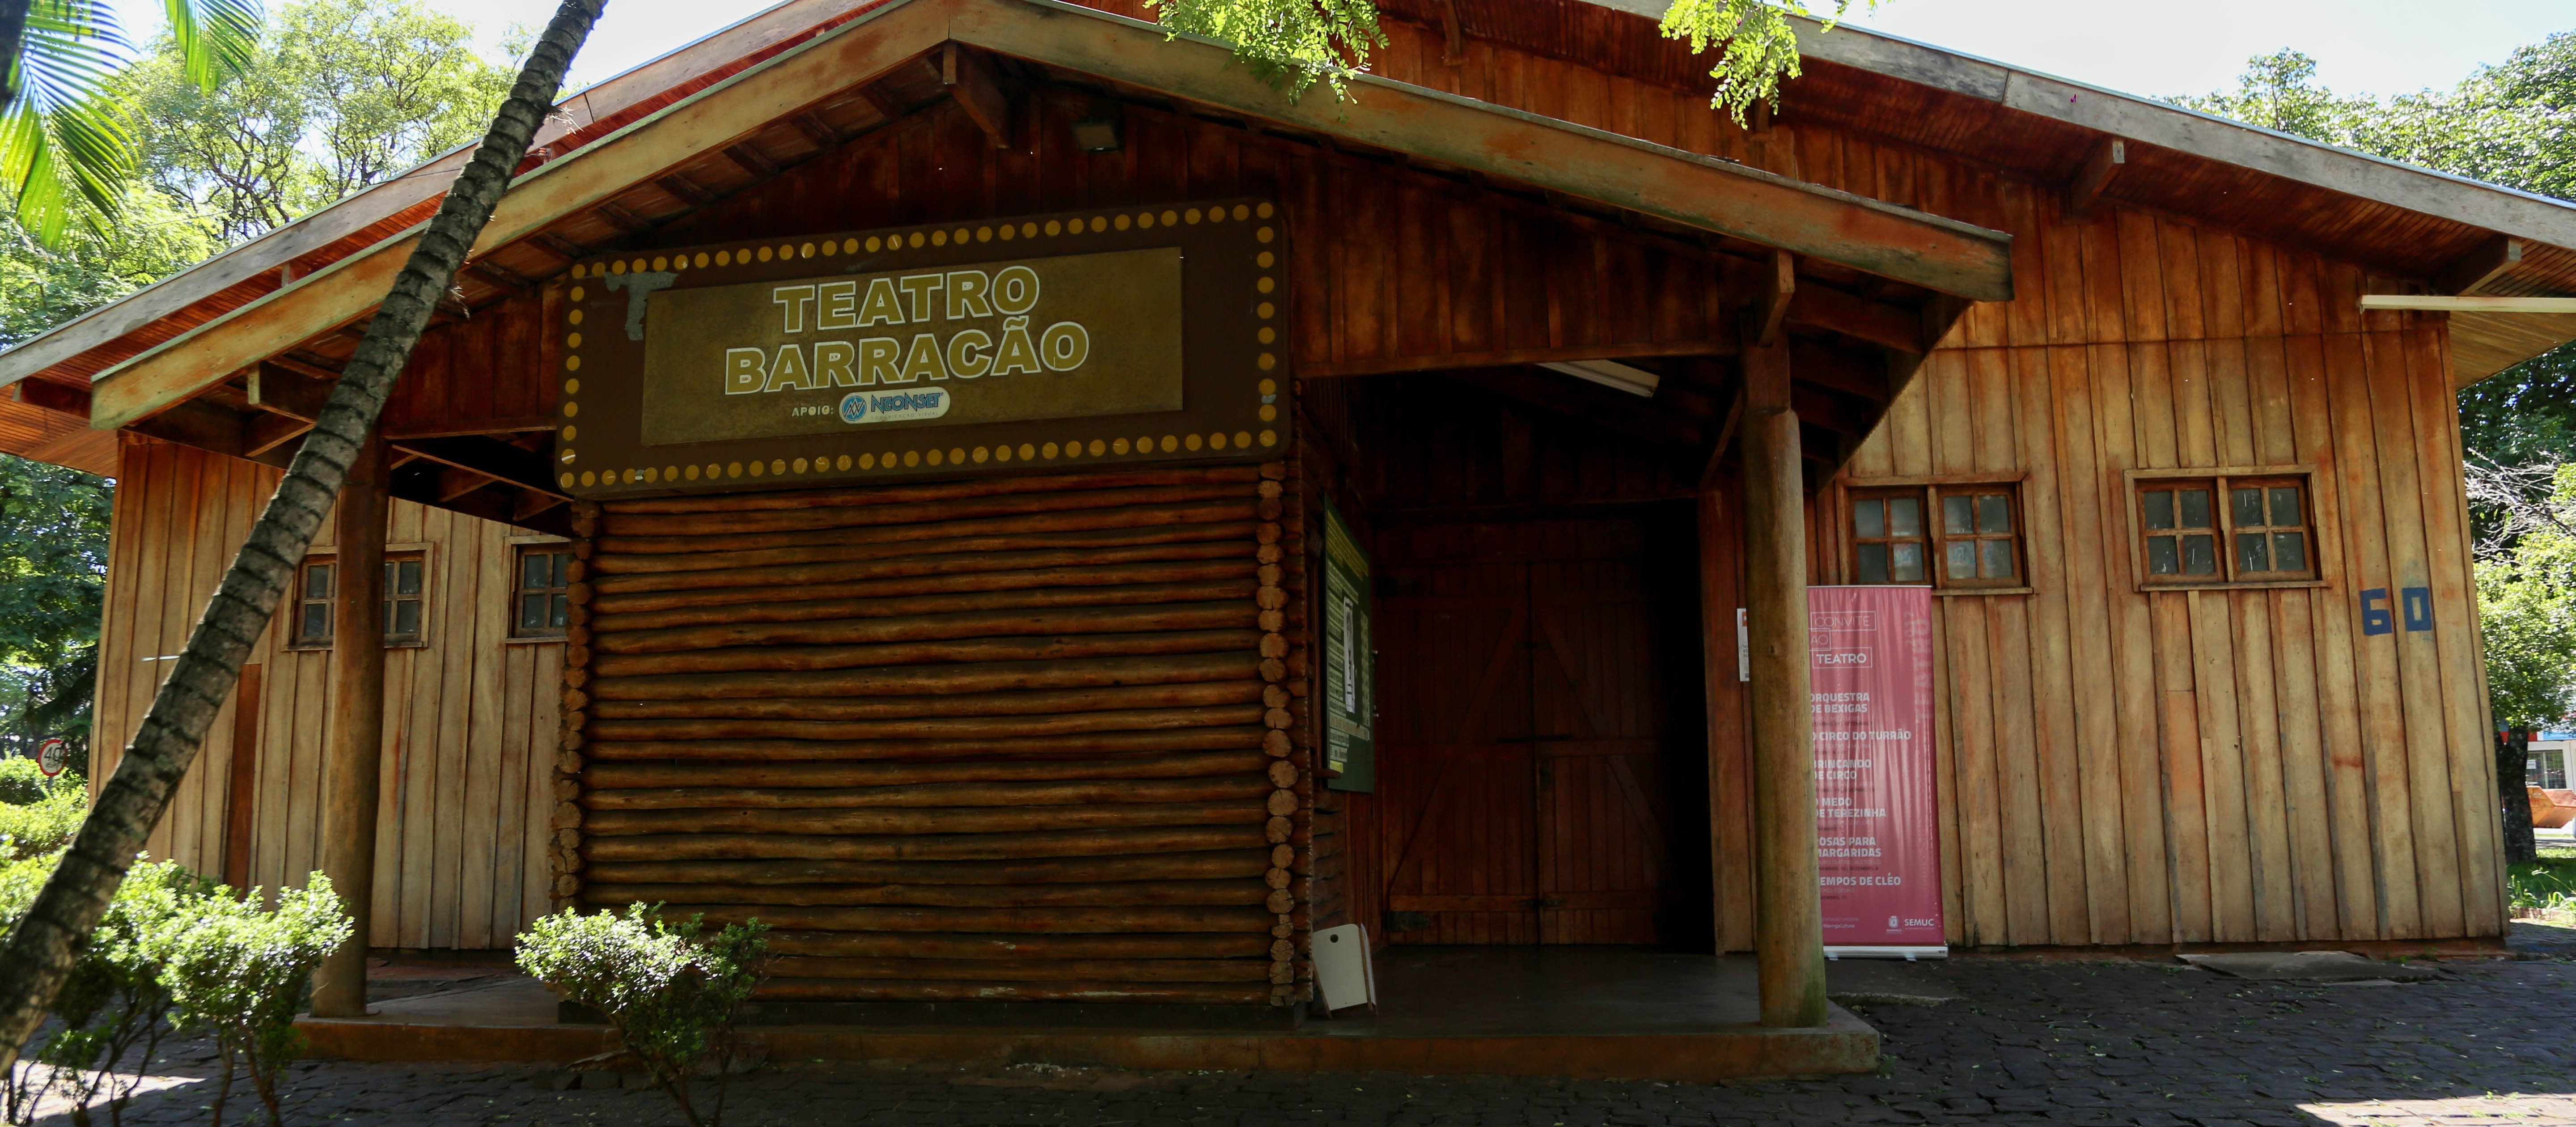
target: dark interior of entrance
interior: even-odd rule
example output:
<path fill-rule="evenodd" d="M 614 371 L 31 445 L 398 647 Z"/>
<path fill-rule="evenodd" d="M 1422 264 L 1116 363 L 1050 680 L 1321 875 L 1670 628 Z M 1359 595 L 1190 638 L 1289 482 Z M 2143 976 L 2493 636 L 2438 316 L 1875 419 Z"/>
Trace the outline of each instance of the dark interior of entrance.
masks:
<path fill-rule="evenodd" d="M 1337 913 L 1395 944 L 1630 944 L 1685 950 L 1713 949 L 1707 754 L 1693 495 L 1701 470 L 1700 445 L 1603 425 L 1631 397 L 1548 371 L 1386 376 L 1304 384 L 1311 460 L 1330 464 L 1331 497 L 1373 554 L 1378 656 L 1375 793 L 1328 796 L 1317 832 L 1336 831 L 1341 895 Z"/>

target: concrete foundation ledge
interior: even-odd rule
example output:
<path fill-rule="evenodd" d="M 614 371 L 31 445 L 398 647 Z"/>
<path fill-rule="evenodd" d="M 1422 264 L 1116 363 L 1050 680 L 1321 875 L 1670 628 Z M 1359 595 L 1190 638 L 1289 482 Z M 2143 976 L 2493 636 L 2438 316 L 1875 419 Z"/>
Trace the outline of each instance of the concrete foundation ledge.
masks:
<path fill-rule="evenodd" d="M 1539 1075 L 1591 1079 L 1645 1079 L 1695 1083 L 1872 1072 L 1879 1064 L 1880 1037 L 1870 1026 L 1837 1007 L 1826 1027 L 1807 1029 L 1744 1028 L 1692 1033 L 1475 1035 L 1338 1035 L 1308 1032 L 1230 1033 L 1056 1030 L 934 1029 L 870 1030 L 846 1027 L 770 1027 L 745 1030 L 745 1040 L 765 1045 L 771 1061 L 821 1060 L 993 1066 L 1026 1063 L 1147 1070 L 1194 1069 L 1354 1072 L 1387 1071 L 1426 1075 Z M 472 1026 L 365 1019 L 305 1019 L 298 1021 L 315 1057 L 352 1060 L 568 1063 L 612 1048 L 612 1035 L 596 1026 Z"/>
<path fill-rule="evenodd" d="M 1028 1063 L 1148 1070 L 1195 1069 L 1342 1072 L 1388 1071 L 1424 1075 L 1533 1075 L 1591 1079 L 1646 1079 L 1696 1083 L 1874 1072 L 1879 1063 L 1880 1034 L 1838 1007 L 1825 1027 L 1810 1029 L 1742 1028 L 1689 1033 L 1607 1034 L 1336 1035 L 1329 1033 L 1157 1033 L 1133 1031 L 867 1030 L 838 1027 L 774 1027 L 757 1031 L 774 1061 L 805 1059 L 889 1061 L 908 1064 L 970 1064 L 988 1066 Z"/>

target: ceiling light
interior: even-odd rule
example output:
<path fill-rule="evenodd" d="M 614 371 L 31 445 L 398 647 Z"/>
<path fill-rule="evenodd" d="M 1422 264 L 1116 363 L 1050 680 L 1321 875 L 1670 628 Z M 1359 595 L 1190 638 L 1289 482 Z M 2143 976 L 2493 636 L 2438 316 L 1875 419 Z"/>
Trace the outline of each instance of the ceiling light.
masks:
<path fill-rule="evenodd" d="M 1541 367 L 1642 397 L 1653 397 L 1662 378 L 1658 373 L 1608 360 L 1577 360 L 1579 361 L 1541 363 Z"/>

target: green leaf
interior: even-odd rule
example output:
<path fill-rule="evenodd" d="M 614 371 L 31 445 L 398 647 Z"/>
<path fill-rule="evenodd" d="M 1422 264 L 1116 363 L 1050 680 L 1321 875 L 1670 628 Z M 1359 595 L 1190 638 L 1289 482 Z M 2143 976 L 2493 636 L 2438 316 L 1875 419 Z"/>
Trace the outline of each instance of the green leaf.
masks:
<path fill-rule="evenodd" d="M 1759 102 L 1776 106 L 1780 82 L 1801 74 L 1796 33 L 1789 16 L 1813 17 L 1803 0 L 1789 0 L 1777 5 L 1755 0 L 1674 0 L 1661 22 L 1660 31 L 1666 38 L 1687 40 L 1694 55 L 1704 53 L 1712 43 L 1721 44 L 1719 59 L 1709 75 L 1718 81 L 1710 106 L 1725 110 L 1739 126 L 1745 124 L 1747 112 Z M 1832 16 L 1823 21 L 1828 32 L 1850 8 L 1850 0 L 1836 0 Z"/>
<path fill-rule="evenodd" d="M 186 73 L 202 90 L 212 93 L 222 80 L 247 72 L 252 65 L 265 21 L 257 0 L 164 0 L 171 33 L 185 62 Z"/>

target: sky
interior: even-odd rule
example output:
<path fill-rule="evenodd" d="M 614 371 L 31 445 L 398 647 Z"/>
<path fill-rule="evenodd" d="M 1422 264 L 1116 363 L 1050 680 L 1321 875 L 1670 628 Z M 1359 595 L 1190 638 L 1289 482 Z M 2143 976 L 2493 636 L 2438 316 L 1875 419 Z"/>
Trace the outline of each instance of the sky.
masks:
<path fill-rule="evenodd" d="M 2206 92 L 2231 85 L 2249 57 L 2292 46 L 2319 60 L 2319 80 L 2339 92 L 2388 94 L 2452 85 L 2480 65 L 2501 61 L 2512 49 L 2576 27 L 2576 8 L 2563 0 L 2064 0 L 1882 0 L 1876 11 L 1854 14 L 1853 24 L 2128 93 L 2155 96 Z M 699 0 L 612 0 L 574 68 L 575 85 L 596 82 L 689 43 L 760 9 L 752 3 Z M 553 10 L 544 0 L 426 0 L 475 26 L 490 46 L 513 21 L 540 25 Z M 163 0 L 114 0 L 130 36 L 141 41 L 159 28 Z M 1817 11 L 1832 0 L 1809 0 Z"/>

